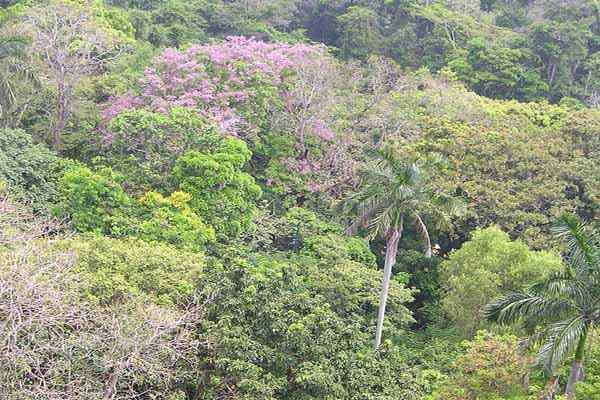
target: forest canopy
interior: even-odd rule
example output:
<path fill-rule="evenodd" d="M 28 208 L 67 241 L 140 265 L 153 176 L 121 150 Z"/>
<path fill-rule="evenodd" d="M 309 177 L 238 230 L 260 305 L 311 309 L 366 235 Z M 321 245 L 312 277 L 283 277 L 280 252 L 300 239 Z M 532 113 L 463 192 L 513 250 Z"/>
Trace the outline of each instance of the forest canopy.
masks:
<path fill-rule="evenodd" d="M 334 0 L 0 0 L 0 397 L 10 400 L 259 400 L 519 400 L 600 399 L 599 337 L 600 297 L 600 8 L 592 0 Z"/>

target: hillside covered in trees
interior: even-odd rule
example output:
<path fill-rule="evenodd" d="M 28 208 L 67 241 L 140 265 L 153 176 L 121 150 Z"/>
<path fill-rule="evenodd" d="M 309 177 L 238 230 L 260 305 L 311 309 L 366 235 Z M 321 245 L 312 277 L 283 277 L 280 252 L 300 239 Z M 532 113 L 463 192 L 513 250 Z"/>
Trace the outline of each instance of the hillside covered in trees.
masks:
<path fill-rule="evenodd" d="M 600 2 L 585 0 L 0 0 L 0 399 L 15 400 L 600 400 L 600 147 Z"/>

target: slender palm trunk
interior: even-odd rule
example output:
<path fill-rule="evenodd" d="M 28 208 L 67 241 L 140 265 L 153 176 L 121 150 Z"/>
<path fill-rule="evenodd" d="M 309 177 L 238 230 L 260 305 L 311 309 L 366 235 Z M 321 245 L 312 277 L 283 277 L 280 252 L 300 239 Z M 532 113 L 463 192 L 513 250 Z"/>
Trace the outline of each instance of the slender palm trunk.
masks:
<path fill-rule="evenodd" d="M 386 242 L 386 252 L 385 259 L 384 274 L 380 296 L 380 302 L 379 306 L 375 342 L 375 350 L 377 350 L 381 343 L 383 327 L 386 305 L 391 277 L 393 267 L 396 262 L 396 257 L 398 249 L 398 244 L 402 234 L 402 222 L 399 229 L 393 229 L 388 235 Z"/>
<path fill-rule="evenodd" d="M 583 360 L 584 356 L 587 337 L 587 329 L 582 335 L 579 340 L 576 351 L 574 360 L 572 364 L 569 380 L 568 380 L 565 392 L 567 398 L 571 400 L 576 398 L 575 387 L 577 382 L 583 379 Z"/>

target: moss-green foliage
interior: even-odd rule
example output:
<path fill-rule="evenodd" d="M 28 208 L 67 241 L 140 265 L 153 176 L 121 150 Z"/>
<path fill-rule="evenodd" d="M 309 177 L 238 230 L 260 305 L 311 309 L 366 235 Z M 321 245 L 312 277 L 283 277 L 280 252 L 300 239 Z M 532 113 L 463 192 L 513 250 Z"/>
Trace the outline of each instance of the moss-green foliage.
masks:
<path fill-rule="evenodd" d="M 327 222 L 315 213 L 303 208 L 295 207 L 290 209 L 284 216 L 284 220 L 287 226 L 288 234 L 295 240 L 294 245 L 299 246 L 301 253 L 320 259 L 326 262 L 335 262 L 341 260 L 353 260 L 369 267 L 375 267 L 375 255 L 372 253 L 366 240 L 359 238 L 345 236 L 340 226 L 336 224 Z"/>
<path fill-rule="evenodd" d="M 43 78 L 37 53 L 14 61 L 9 39 L 0 39 L 0 89 L 11 95 L 10 108 L 1 109 L 3 124 L 20 129 L 0 129 L 0 178 L 10 190 L 0 192 L 0 315 L 9 316 L 0 326 L 0 395 L 13 399 L 104 397 L 179 400 L 322 400 L 532 400 L 546 382 L 541 372 L 532 372 L 529 393 L 521 386 L 530 366 L 528 352 L 517 348 L 516 337 L 479 333 L 461 349 L 460 341 L 482 327 L 480 308 L 502 292 L 522 289 L 560 267 L 560 259 L 552 252 L 529 250 L 553 248 L 548 231 L 558 215 L 570 210 L 591 221 L 600 217 L 600 111 L 586 107 L 600 103 L 600 27 L 596 6 L 589 1 L 535 2 L 504 0 L 421 2 L 411 0 L 359 1 L 239 0 L 54 0 L 45 2 L 0 0 L 0 30 L 9 32 L 35 7 L 53 7 L 60 2 L 82 9 L 122 46 L 102 56 L 102 67 L 86 69 L 70 89 L 61 155 L 77 160 L 69 163 L 38 143 L 49 136 L 50 116 L 57 113 L 55 76 Z M 332 205 L 370 181 L 356 173 L 384 147 L 410 157 L 443 156 L 445 166 L 423 182 L 424 190 L 463 198 L 469 210 L 447 221 L 432 217 L 438 204 L 426 206 L 434 256 L 423 256 L 418 227 L 406 225 L 391 284 L 385 322 L 386 342 L 375 352 L 372 343 L 381 286 L 384 243 L 346 235 L 345 218 Z M 203 57 L 161 65 L 160 74 L 143 73 L 164 47 L 191 48 L 240 33 L 266 42 L 212 47 L 207 66 Z M 594 400 L 600 388 L 596 333 L 592 333 L 580 398 Z M 309 40 L 331 46 L 306 65 L 299 52 L 280 59 L 272 49 Z M 274 79 L 232 71 L 260 71 L 271 62 L 284 71 Z M 51 205 L 60 221 L 42 220 L 19 200 L 40 210 Z M 412 189 L 398 184 L 393 194 L 404 200 Z M 232 51 L 242 63 L 219 67 Z M 165 52 L 162 60 L 182 60 L 178 51 Z M 106 391 L 117 374 L 114 397 Z M 566 364 L 560 371 L 562 385 L 569 370 Z M 144 74 L 145 85 L 134 83 Z"/>
<path fill-rule="evenodd" d="M 178 159 L 174 168 L 174 175 L 179 185 L 180 189 L 192 195 L 190 206 L 212 226 L 221 238 L 235 237 L 245 230 L 251 229 L 253 216 L 256 202 L 261 196 L 261 190 L 251 175 L 243 171 L 244 165 L 250 160 L 251 154 L 244 142 L 238 139 L 228 138 L 214 152 L 206 153 L 195 151 L 190 151 Z"/>
<path fill-rule="evenodd" d="M 513 101 L 493 101 L 466 91 L 452 83 L 433 82 L 425 77 L 418 77 L 415 83 L 416 88 L 397 93 L 393 100 L 393 121 L 397 118 L 405 124 L 415 124 L 416 137 L 400 140 L 403 149 L 413 148 L 420 153 L 437 152 L 445 156 L 452 168 L 450 172 L 433 176 L 434 186 L 446 187 L 464 197 L 469 205 L 466 214 L 459 222 L 460 230 L 467 231 L 476 226 L 483 227 L 494 223 L 514 237 L 520 237 L 536 248 L 549 248 L 549 228 L 554 220 L 564 212 L 578 212 L 588 218 L 596 215 L 600 184 L 596 171 L 600 167 L 597 156 L 600 113 L 596 110 L 579 110 L 565 106 L 555 106 L 544 103 L 520 103 Z"/>
<path fill-rule="evenodd" d="M 193 0 L 191 1 L 172 1 L 159 3 L 150 10 L 135 10 L 131 12 L 131 17 L 132 23 L 135 28 L 135 34 L 137 39 L 146 40 L 157 47 L 180 47 L 186 44 L 204 41 L 207 37 L 206 32 L 208 25 L 203 14 L 209 9 L 208 1 L 202 0 Z"/>
<path fill-rule="evenodd" d="M 382 41 L 379 30 L 377 15 L 373 10 L 367 7 L 357 6 L 350 6 L 345 14 L 341 15 L 337 18 L 341 28 L 341 33 L 340 38 L 342 51 L 348 56 L 359 57 L 366 57 L 371 54 L 378 52 L 378 47 L 382 45 Z"/>
<path fill-rule="evenodd" d="M 64 242 L 60 245 L 75 251 L 77 258 L 76 270 L 81 276 L 84 294 L 91 301 L 105 305 L 124 302 L 137 297 L 160 304 L 169 305 L 183 301 L 192 294 L 201 277 L 204 264 L 204 256 L 200 253 L 189 253 L 165 244 L 146 242 L 134 239 L 114 239 L 98 236 L 91 236 Z"/>
<path fill-rule="evenodd" d="M 42 144 L 34 144 L 30 135 L 19 129 L 0 129 L 0 180 L 9 186 L 10 190 L 17 199 L 30 203 L 37 209 L 47 208 L 55 201 L 58 190 L 58 180 L 66 163 Z"/>
<path fill-rule="evenodd" d="M 470 41 L 466 50 L 458 52 L 448 64 L 448 68 L 455 72 L 460 79 L 465 82 L 478 93 L 487 97 L 525 100 L 525 101 L 543 98 L 549 90 L 548 84 L 542 78 L 540 72 L 533 62 L 533 54 L 526 49 L 505 47 L 501 45 L 488 43 L 485 38 L 476 38 Z"/>
<path fill-rule="evenodd" d="M 460 249 L 454 250 L 440 266 L 445 293 L 442 301 L 443 307 L 458 328 L 466 335 L 474 333 L 481 323 L 481 308 L 503 293 L 520 289 L 561 269 L 562 263 L 561 258 L 556 254 L 544 251 L 532 251 L 521 241 L 511 241 L 508 235 L 495 226 L 474 232 L 470 241 L 464 243 Z"/>
<path fill-rule="evenodd" d="M 206 245 L 215 241 L 215 230 L 210 226 L 193 210 L 188 206 L 192 196 L 183 192 L 174 192 L 167 198 L 156 192 L 148 192 L 137 200 L 126 194 L 122 187 L 123 177 L 115 173 L 108 167 L 95 171 L 83 166 L 77 166 L 68 170 L 60 180 L 60 201 L 53 211 L 59 216 L 68 217 L 73 227 L 80 232 L 92 232 L 115 237 L 133 236 L 149 242 L 163 242 L 191 250 L 202 251 Z"/>
<path fill-rule="evenodd" d="M 340 225 L 329 221 L 322 216 L 306 208 L 292 207 L 283 216 L 276 216 L 263 209 L 258 210 L 255 222 L 255 230 L 247 233 L 241 238 L 252 249 L 265 252 L 290 251 L 321 260 L 325 263 L 330 262 L 334 263 L 340 260 L 351 260 L 362 264 L 368 268 L 376 268 L 376 257 L 371 251 L 368 243 L 365 239 L 345 235 Z"/>

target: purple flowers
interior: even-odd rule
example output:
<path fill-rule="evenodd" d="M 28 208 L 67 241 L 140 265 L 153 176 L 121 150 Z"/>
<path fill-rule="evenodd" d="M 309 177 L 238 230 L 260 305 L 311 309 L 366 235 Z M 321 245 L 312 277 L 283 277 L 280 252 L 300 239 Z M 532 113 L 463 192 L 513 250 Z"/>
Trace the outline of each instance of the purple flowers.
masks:
<path fill-rule="evenodd" d="M 326 54 L 323 47 L 301 44 L 267 43 L 244 37 L 230 37 L 223 43 L 198 46 L 193 46 L 184 51 L 168 48 L 146 70 L 139 83 L 139 95 L 128 94 L 111 100 L 103 112 L 104 120 L 111 120 L 123 110 L 139 107 L 145 107 L 155 111 L 166 112 L 170 107 L 177 106 L 193 108 L 216 124 L 224 134 L 236 135 L 243 119 L 235 109 L 254 98 L 254 87 L 259 84 L 276 86 L 278 90 L 285 91 L 283 86 L 286 76 L 293 74 L 295 66 L 313 62 Z M 331 137 L 325 128 L 321 128 L 323 138 Z"/>
<path fill-rule="evenodd" d="M 324 121 L 320 120 L 317 120 L 313 122 L 313 127 L 315 135 L 326 141 L 330 141 L 334 139 L 334 132 L 326 125 Z"/>
<path fill-rule="evenodd" d="M 139 81 L 137 90 L 112 99 L 102 112 L 106 125 L 124 110 L 140 108 L 166 114 L 176 106 L 193 110 L 216 126 L 223 135 L 252 138 L 270 131 L 293 138 L 294 144 L 286 151 L 269 155 L 274 163 L 284 165 L 288 173 L 294 174 L 307 184 L 306 190 L 313 191 L 336 186 L 332 183 L 345 160 L 343 156 L 344 140 L 336 140 L 336 134 L 332 129 L 337 102 L 336 85 L 339 74 L 336 63 L 327 53 L 325 47 L 304 44 L 268 43 L 245 37 L 230 37 L 222 43 L 190 46 L 187 50 L 167 49 L 154 59 Z M 289 185 L 285 180 L 268 178 L 267 185 Z M 104 144 L 111 145 L 114 136 L 104 130 Z"/>

